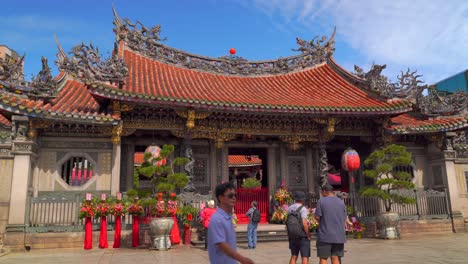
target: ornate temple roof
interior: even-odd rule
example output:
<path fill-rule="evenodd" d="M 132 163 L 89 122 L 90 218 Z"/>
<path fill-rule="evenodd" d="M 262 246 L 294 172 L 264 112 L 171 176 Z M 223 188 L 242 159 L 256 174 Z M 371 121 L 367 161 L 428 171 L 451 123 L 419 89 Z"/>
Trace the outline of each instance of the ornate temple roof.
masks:
<path fill-rule="evenodd" d="M 361 115 L 390 114 L 403 113 L 412 110 L 410 102 L 402 100 L 381 101 L 373 98 L 367 93 L 345 80 L 326 62 L 317 65 L 303 70 L 279 75 L 257 76 L 237 76 L 218 74 L 189 69 L 151 59 L 127 48 L 124 51 L 124 60 L 129 70 L 129 75 L 124 84 L 120 89 L 115 86 L 97 83 L 90 86 L 91 92 L 99 96 L 113 99 L 137 102 L 154 105 L 179 106 L 207 109 L 216 109 L 240 111 L 334 114 L 341 115 L 357 114 Z"/>
<path fill-rule="evenodd" d="M 0 68 L 0 110 L 40 118 L 104 124 L 116 124 L 120 117 L 108 114 L 107 99 L 163 108 L 245 113 L 286 114 L 304 114 L 331 117 L 361 116 L 365 117 L 380 116 L 392 117 L 390 125 L 385 128 L 392 133 L 429 133 L 467 128 L 466 111 L 468 104 L 467 96 L 454 95 L 446 99 L 437 95 L 422 97 L 422 91 L 428 87 L 420 84 L 419 75 L 409 70 L 398 77 L 399 83 L 390 83 L 386 77 L 380 74 L 386 65 L 374 65 L 367 73 L 355 65 L 355 73 L 350 73 L 336 63 L 333 58 L 335 31 L 328 40 L 324 37 L 307 41 L 297 38 L 299 54 L 274 60 L 250 61 L 232 54 L 218 58 L 213 58 L 192 54 L 163 45 L 159 25 L 148 29 L 138 21 L 133 24 L 127 19 L 121 21 L 114 9 L 116 41 L 112 57 L 101 60 L 97 46 L 81 44 L 70 50 L 70 59 L 57 41 L 59 50 L 57 65 L 62 73 L 54 79 L 47 65 L 47 59 L 43 58 L 43 69 L 31 83 L 18 82 L 20 76 L 17 71 L 24 58 L 20 58 L 15 64 L 1 63 Z M 420 111 L 424 116 L 403 115 L 413 111 Z"/>
<path fill-rule="evenodd" d="M 39 118 L 58 120 L 66 120 L 81 123 L 92 123 L 111 124 L 118 119 L 110 114 L 101 113 L 100 106 L 96 100 L 87 90 L 86 85 L 81 82 L 65 76 L 62 74 L 56 79 L 61 79 L 56 97 L 52 98 L 48 101 L 36 98 L 31 99 L 23 93 L 16 89 L 17 93 L 8 90 L 15 90 L 14 85 L 2 82 L 0 92 L 0 109 L 12 113 Z"/>
<path fill-rule="evenodd" d="M 391 124 L 386 128 L 390 133 L 395 134 L 412 134 L 425 133 L 444 132 L 449 131 L 460 130 L 468 128 L 468 118 L 463 116 L 447 117 L 439 117 L 430 119 L 426 119 L 419 116 L 407 114 L 404 114 L 391 118 Z"/>

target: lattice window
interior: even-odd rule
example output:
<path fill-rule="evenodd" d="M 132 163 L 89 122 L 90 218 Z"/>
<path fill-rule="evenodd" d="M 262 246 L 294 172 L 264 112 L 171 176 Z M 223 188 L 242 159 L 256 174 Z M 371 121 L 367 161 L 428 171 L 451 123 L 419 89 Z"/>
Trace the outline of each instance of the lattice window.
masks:
<path fill-rule="evenodd" d="M 86 158 L 82 156 L 75 156 L 71 157 L 61 164 L 61 170 L 60 175 L 64 182 L 71 186 L 82 186 L 87 182 L 92 179 L 94 172 L 95 165 Z"/>

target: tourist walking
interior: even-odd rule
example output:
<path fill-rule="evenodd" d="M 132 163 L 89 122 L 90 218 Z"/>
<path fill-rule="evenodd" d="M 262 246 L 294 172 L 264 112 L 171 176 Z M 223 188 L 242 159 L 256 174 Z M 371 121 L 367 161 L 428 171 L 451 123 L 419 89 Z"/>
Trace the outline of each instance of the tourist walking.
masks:
<path fill-rule="evenodd" d="M 295 201 L 295 203 L 288 207 L 288 217 L 286 221 L 286 225 L 288 233 L 289 244 L 289 248 L 291 252 L 291 256 L 289 264 L 296 264 L 299 254 L 301 255 L 302 263 L 307 264 L 309 260 L 310 256 L 310 240 L 311 238 L 309 230 L 309 223 L 307 217 L 310 211 L 304 206 L 305 198 L 305 193 L 301 191 L 297 191 L 293 194 L 293 198 Z"/>
<path fill-rule="evenodd" d="M 218 201 L 218 208 L 215 214 L 211 218 L 208 229 L 208 251 L 211 264 L 236 264 L 238 260 L 242 264 L 253 264 L 254 262 L 250 259 L 238 253 L 236 243 L 236 235 L 232 221 L 232 212 L 236 202 L 237 195 L 233 184 L 228 182 L 229 183 L 222 183 L 216 186 L 215 191 L 216 198 Z"/>
<path fill-rule="evenodd" d="M 322 196 L 317 204 L 315 212 L 315 218 L 319 224 L 317 235 L 316 248 L 317 246 L 317 256 L 320 260 L 319 264 L 324 264 L 328 263 L 328 258 L 331 258 L 332 264 L 339 264 L 341 259 L 344 255 L 344 244 L 346 240 L 345 236 L 345 226 L 347 217 L 345 204 L 342 200 L 335 196 L 332 185 L 328 184 L 322 187 Z"/>
<path fill-rule="evenodd" d="M 258 223 L 260 222 L 261 218 L 261 213 L 259 209 L 257 207 L 257 201 L 252 201 L 251 206 L 251 208 L 246 212 L 246 216 L 249 217 L 249 221 L 247 230 L 248 242 L 248 249 L 254 249 L 256 248 L 257 240 L 257 231 Z"/>
<path fill-rule="evenodd" d="M 215 204 L 214 200 L 209 200 L 207 203 L 207 207 L 206 207 L 201 211 L 200 216 L 200 223 L 201 221 L 203 228 L 204 226 L 204 232 L 205 250 L 209 249 L 208 248 L 207 246 L 208 244 L 208 238 L 207 240 L 208 233 L 208 229 L 210 221 L 212 216 L 216 211 Z"/>

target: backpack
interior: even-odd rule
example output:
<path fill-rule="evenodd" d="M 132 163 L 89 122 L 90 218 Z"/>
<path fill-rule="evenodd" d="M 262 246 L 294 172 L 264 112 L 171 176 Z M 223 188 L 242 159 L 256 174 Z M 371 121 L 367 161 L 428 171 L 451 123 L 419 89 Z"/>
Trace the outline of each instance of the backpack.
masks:
<path fill-rule="evenodd" d="M 252 223 L 259 223 L 261 219 L 261 214 L 259 210 L 260 209 L 255 208 L 257 209 L 253 209 L 255 210 L 253 211 L 251 221 L 252 219 Z"/>
<path fill-rule="evenodd" d="M 299 239 L 307 236 L 304 230 L 301 214 L 300 212 L 303 207 L 304 206 L 300 206 L 296 211 L 292 211 L 288 213 L 286 221 L 286 227 L 288 235 L 289 240 L 292 240 Z"/>

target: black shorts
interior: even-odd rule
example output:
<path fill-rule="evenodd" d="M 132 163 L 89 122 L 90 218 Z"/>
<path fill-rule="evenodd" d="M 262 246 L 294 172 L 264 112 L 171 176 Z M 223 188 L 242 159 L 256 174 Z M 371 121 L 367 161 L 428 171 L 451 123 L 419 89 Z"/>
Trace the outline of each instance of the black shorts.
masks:
<path fill-rule="evenodd" d="M 332 256 L 336 256 L 343 257 L 344 255 L 344 244 L 342 243 L 330 243 L 318 241 L 316 242 L 317 252 L 317 257 L 322 258 L 328 258 Z"/>
<path fill-rule="evenodd" d="M 310 239 L 309 241 L 306 237 L 296 240 L 290 240 L 289 243 L 289 247 L 291 251 L 291 255 L 294 256 L 298 256 L 300 252 L 301 257 L 310 257 L 311 254 L 309 253 L 311 252 L 310 245 Z"/>

